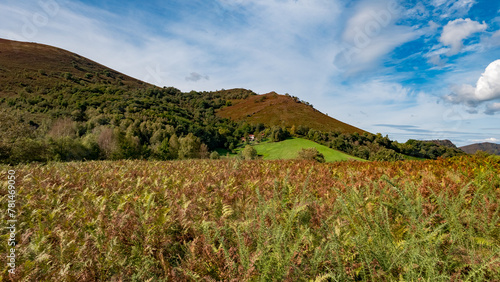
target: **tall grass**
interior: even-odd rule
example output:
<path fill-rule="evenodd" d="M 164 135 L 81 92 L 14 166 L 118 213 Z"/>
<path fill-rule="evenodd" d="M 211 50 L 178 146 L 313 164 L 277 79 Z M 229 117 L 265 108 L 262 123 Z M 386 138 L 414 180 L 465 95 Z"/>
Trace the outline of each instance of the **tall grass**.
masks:
<path fill-rule="evenodd" d="M 64 281 L 190 281 L 194 280 L 257 281 L 451 281 L 500 281 L 500 162 L 493 158 L 464 157 L 448 160 L 387 163 L 359 162 L 320 164 L 303 161 L 241 161 L 237 160 L 157 162 L 127 161 L 15 166 L 19 181 L 19 207 L 18 262 L 16 275 L 9 278 L 6 265 L 3 266 L 2 280 L 31 281 L 57 280 Z M 2 186 L 2 203 L 6 203 L 6 187 Z M 3 230 L 0 240 L 6 243 L 8 234 Z M 2 255 L 7 253 L 7 244 L 0 244 Z"/>

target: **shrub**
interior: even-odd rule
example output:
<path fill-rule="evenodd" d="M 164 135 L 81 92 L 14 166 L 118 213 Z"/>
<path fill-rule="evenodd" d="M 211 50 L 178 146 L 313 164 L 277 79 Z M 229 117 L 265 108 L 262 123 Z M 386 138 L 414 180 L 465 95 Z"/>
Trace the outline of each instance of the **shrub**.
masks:
<path fill-rule="evenodd" d="M 210 155 L 210 159 L 219 159 L 220 157 L 221 156 L 217 153 L 219 152 L 213 151 Z"/>
<path fill-rule="evenodd" d="M 252 146 L 248 145 L 247 144 L 242 152 L 242 155 L 244 159 L 248 160 L 252 160 L 256 158 L 257 156 L 257 151 Z"/>
<path fill-rule="evenodd" d="M 321 163 L 325 162 L 325 159 L 323 154 L 319 152 L 316 148 L 306 148 L 308 149 L 303 148 L 302 150 L 298 152 L 298 158 L 300 159 L 309 160 L 313 160 Z"/>

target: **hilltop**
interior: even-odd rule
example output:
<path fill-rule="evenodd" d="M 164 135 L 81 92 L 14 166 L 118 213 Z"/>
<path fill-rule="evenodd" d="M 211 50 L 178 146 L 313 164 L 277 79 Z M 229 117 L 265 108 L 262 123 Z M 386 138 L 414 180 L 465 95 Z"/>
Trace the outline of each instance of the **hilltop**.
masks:
<path fill-rule="evenodd" d="M 118 72 L 84 57 L 59 48 L 41 44 L 22 42 L 0 39 L 0 97 L 12 96 L 24 90 L 28 93 L 40 90 L 56 87 L 62 82 L 70 81 L 82 85 L 107 84 L 124 86 L 128 89 L 137 89 L 153 86 Z"/>
<path fill-rule="evenodd" d="M 236 121 L 245 121 L 249 123 L 256 124 L 260 123 L 269 126 L 282 126 L 289 127 L 302 125 L 320 131 L 338 131 L 344 133 L 352 133 L 356 132 L 361 134 L 366 131 L 355 127 L 328 116 L 320 112 L 307 103 L 295 97 L 287 95 L 280 95 L 274 92 L 265 94 L 249 96 L 245 99 L 231 100 L 232 106 L 221 108 L 216 114 L 222 117 L 230 118 Z"/>

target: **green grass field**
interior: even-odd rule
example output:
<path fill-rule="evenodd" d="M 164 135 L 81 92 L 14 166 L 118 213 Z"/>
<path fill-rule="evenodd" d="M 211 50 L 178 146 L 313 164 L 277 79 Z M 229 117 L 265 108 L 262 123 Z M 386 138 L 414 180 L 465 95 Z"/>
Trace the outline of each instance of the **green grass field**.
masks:
<path fill-rule="evenodd" d="M 259 144 L 254 146 L 258 153 L 265 160 L 288 159 L 296 159 L 299 151 L 304 148 L 315 148 L 324 155 L 326 161 L 329 162 L 349 160 L 362 160 L 362 159 L 352 156 L 346 154 L 336 150 L 327 147 L 306 139 L 298 138 L 292 138 L 284 141 L 278 142 L 268 142 Z"/>

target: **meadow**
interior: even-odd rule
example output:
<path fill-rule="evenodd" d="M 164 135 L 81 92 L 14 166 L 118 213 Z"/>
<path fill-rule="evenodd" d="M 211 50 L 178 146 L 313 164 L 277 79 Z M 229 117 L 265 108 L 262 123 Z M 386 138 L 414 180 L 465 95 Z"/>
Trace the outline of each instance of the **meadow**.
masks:
<path fill-rule="evenodd" d="M 265 142 L 254 146 L 258 154 L 265 160 L 292 159 L 297 158 L 298 152 L 304 148 L 315 148 L 324 155 L 326 162 L 342 161 L 347 160 L 362 160 L 362 159 L 348 155 L 348 154 L 329 148 L 328 147 L 306 139 L 300 138 L 290 138 L 280 142 Z"/>
<path fill-rule="evenodd" d="M 9 276 L 7 264 L 2 265 L 1 281 L 297 281 L 500 281 L 500 159 L 493 157 L 467 156 L 431 161 L 368 162 L 349 161 L 324 164 L 300 160 L 244 161 L 237 159 L 165 161 L 98 161 L 0 166 L 2 209 L 7 210 L 7 171 L 12 168 L 16 173 L 18 223 L 16 273 Z M 2 228 L 0 250 L 3 258 L 8 251 L 8 231 Z M 8 219 L 4 211 L 1 222 Z"/>

